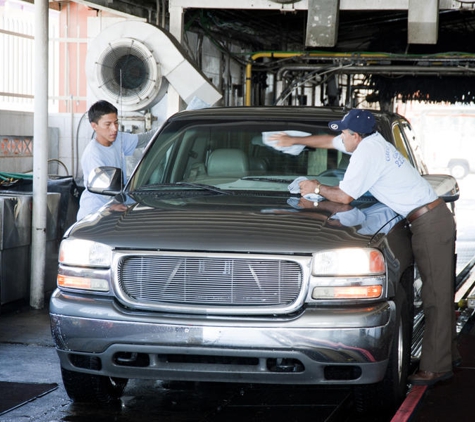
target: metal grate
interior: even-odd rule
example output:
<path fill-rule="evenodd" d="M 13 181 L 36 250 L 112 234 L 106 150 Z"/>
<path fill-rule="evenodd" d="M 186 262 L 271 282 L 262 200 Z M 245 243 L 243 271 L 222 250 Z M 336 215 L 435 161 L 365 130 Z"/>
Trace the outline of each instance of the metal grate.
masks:
<path fill-rule="evenodd" d="M 137 256 L 130 256 L 121 260 L 118 270 L 119 285 L 125 295 L 133 301 L 157 304 L 162 303 L 197 305 L 250 306 L 265 306 L 288 305 L 297 299 L 302 285 L 302 272 L 299 264 L 292 261 L 279 260 L 247 259 L 227 257 L 138 256 Z"/>
<path fill-rule="evenodd" d="M 2 136 L 0 140 L 0 156 L 30 157 L 33 156 L 33 142 L 32 137 L 20 136 Z"/>

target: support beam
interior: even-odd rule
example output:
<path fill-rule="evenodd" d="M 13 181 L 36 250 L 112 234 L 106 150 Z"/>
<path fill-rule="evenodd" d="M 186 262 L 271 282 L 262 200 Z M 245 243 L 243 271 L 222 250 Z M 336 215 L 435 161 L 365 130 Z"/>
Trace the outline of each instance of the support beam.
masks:
<path fill-rule="evenodd" d="M 339 7 L 340 0 L 327 0 L 323 2 L 320 0 L 308 0 L 308 9 L 306 35 L 306 39 L 305 43 L 306 47 L 334 47 L 337 42 L 338 27 Z"/>
<path fill-rule="evenodd" d="M 173 7 L 169 6 L 169 22 L 170 32 L 181 45 L 183 38 L 184 26 L 183 22 L 184 18 L 183 19 L 184 9 L 181 7 Z M 179 93 L 172 87 L 174 86 L 169 86 L 167 96 L 167 117 L 168 117 L 182 109 Z"/>
<path fill-rule="evenodd" d="M 293 3 L 290 2 L 282 3 L 270 0 L 197 0 L 168 0 L 170 7 L 181 7 L 185 9 L 191 8 L 206 9 L 246 9 L 267 10 L 296 11 L 309 9 L 310 0 L 300 0 Z M 340 11 L 371 10 L 386 10 L 390 11 L 399 10 L 408 10 L 408 0 L 340 0 Z M 453 0 L 440 0 L 440 10 L 459 10 L 463 5 L 461 2 Z M 328 0 L 320 0 L 320 3 L 326 3 Z M 425 4 L 425 0 L 419 0 L 419 2 Z"/>
<path fill-rule="evenodd" d="M 48 77 L 48 45 L 49 41 L 48 32 L 48 0 L 36 0 L 35 5 L 35 38 L 34 42 L 35 50 L 34 128 L 33 161 L 33 199 L 32 222 L 30 297 L 30 306 L 35 309 L 42 309 L 44 305 L 44 289 L 46 258 L 47 191 L 48 169 Z"/>
<path fill-rule="evenodd" d="M 409 0 L 408 21 L 408 44 L 436 44 L 438 37 L 439 0 L 427 0 L 423 1 L 417 0 Z"/>

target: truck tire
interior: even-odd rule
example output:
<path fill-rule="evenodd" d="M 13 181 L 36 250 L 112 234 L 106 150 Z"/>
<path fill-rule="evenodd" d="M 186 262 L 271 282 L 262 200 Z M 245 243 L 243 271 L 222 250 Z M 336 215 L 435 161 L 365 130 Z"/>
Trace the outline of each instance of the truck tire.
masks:
<path fill-rule="evenodd" d="M 110 404 L 120 399 L 127 384 L 128 379 L 110 377 L 76 372 L 61 368 L 63 383 L 68 396 L 75 402 L 85 402 L 103 404 Z"/>
<path fill-rule="evenodd" d="M 395 299 L 396 307 L 396 327 L 391 348 L 389 360 L 384 379 L 380 383 L 365 385 L 356 385 L 353 389 L 353 393 L 356 410 L 360 413 L 385 416 L 392 415 L 397 409 L 405 398 L 407 391 L 407 378 L 410 365 L 413 316 L 413 294 L 412 285 L 408 288 L 404 289 L 401 284 Z"/>
<path fill-rule="evenodd" d="M 469 166 L 467 162 L 463 160 L 451 160 L 449 163 L 448 168 L 449 166 L 450 173 L 454 178 L 458 179 L 462 179 L 468 175 L 469 171 Z"/>

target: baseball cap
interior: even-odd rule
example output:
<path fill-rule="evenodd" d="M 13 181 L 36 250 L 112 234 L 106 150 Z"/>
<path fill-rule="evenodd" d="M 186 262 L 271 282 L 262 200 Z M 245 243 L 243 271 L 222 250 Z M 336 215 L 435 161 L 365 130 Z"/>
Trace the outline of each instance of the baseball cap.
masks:
<path fill-rule="evenodd" d="M 375 124 L 375 120 L 374 116 L 371 112 L 367 110 L 357 109 L 352 109 L 345 115 L 341 121 L 333 121 L 328 124 L 329 128 L 335 131 L 341 131 L 347 129 L 349 129 L 357 133 L 367 134 L 374 131 Z"/>

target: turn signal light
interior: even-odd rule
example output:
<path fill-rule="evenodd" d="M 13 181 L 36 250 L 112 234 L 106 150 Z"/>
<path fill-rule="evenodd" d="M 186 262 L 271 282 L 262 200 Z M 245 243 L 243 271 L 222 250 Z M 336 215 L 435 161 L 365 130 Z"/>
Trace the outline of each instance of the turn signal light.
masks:
<path fill-rule="evenodd" d="M 58 287 L 78 289 L 84 290 L 101 291 L 105 292 L 109 290 L 109 286 L 107 280 L 102 279 L 88 278 L 84 277 L 70 276 L 59 274 L 57 277 L 57 283 Z"/>
<path fill-rule="evenodd" d="M 312 299 L 376 299 L 381 297 L 383 289 L 381 285 L 363 285 L 361 286 L 322 286 L 313 288 Z"/>

